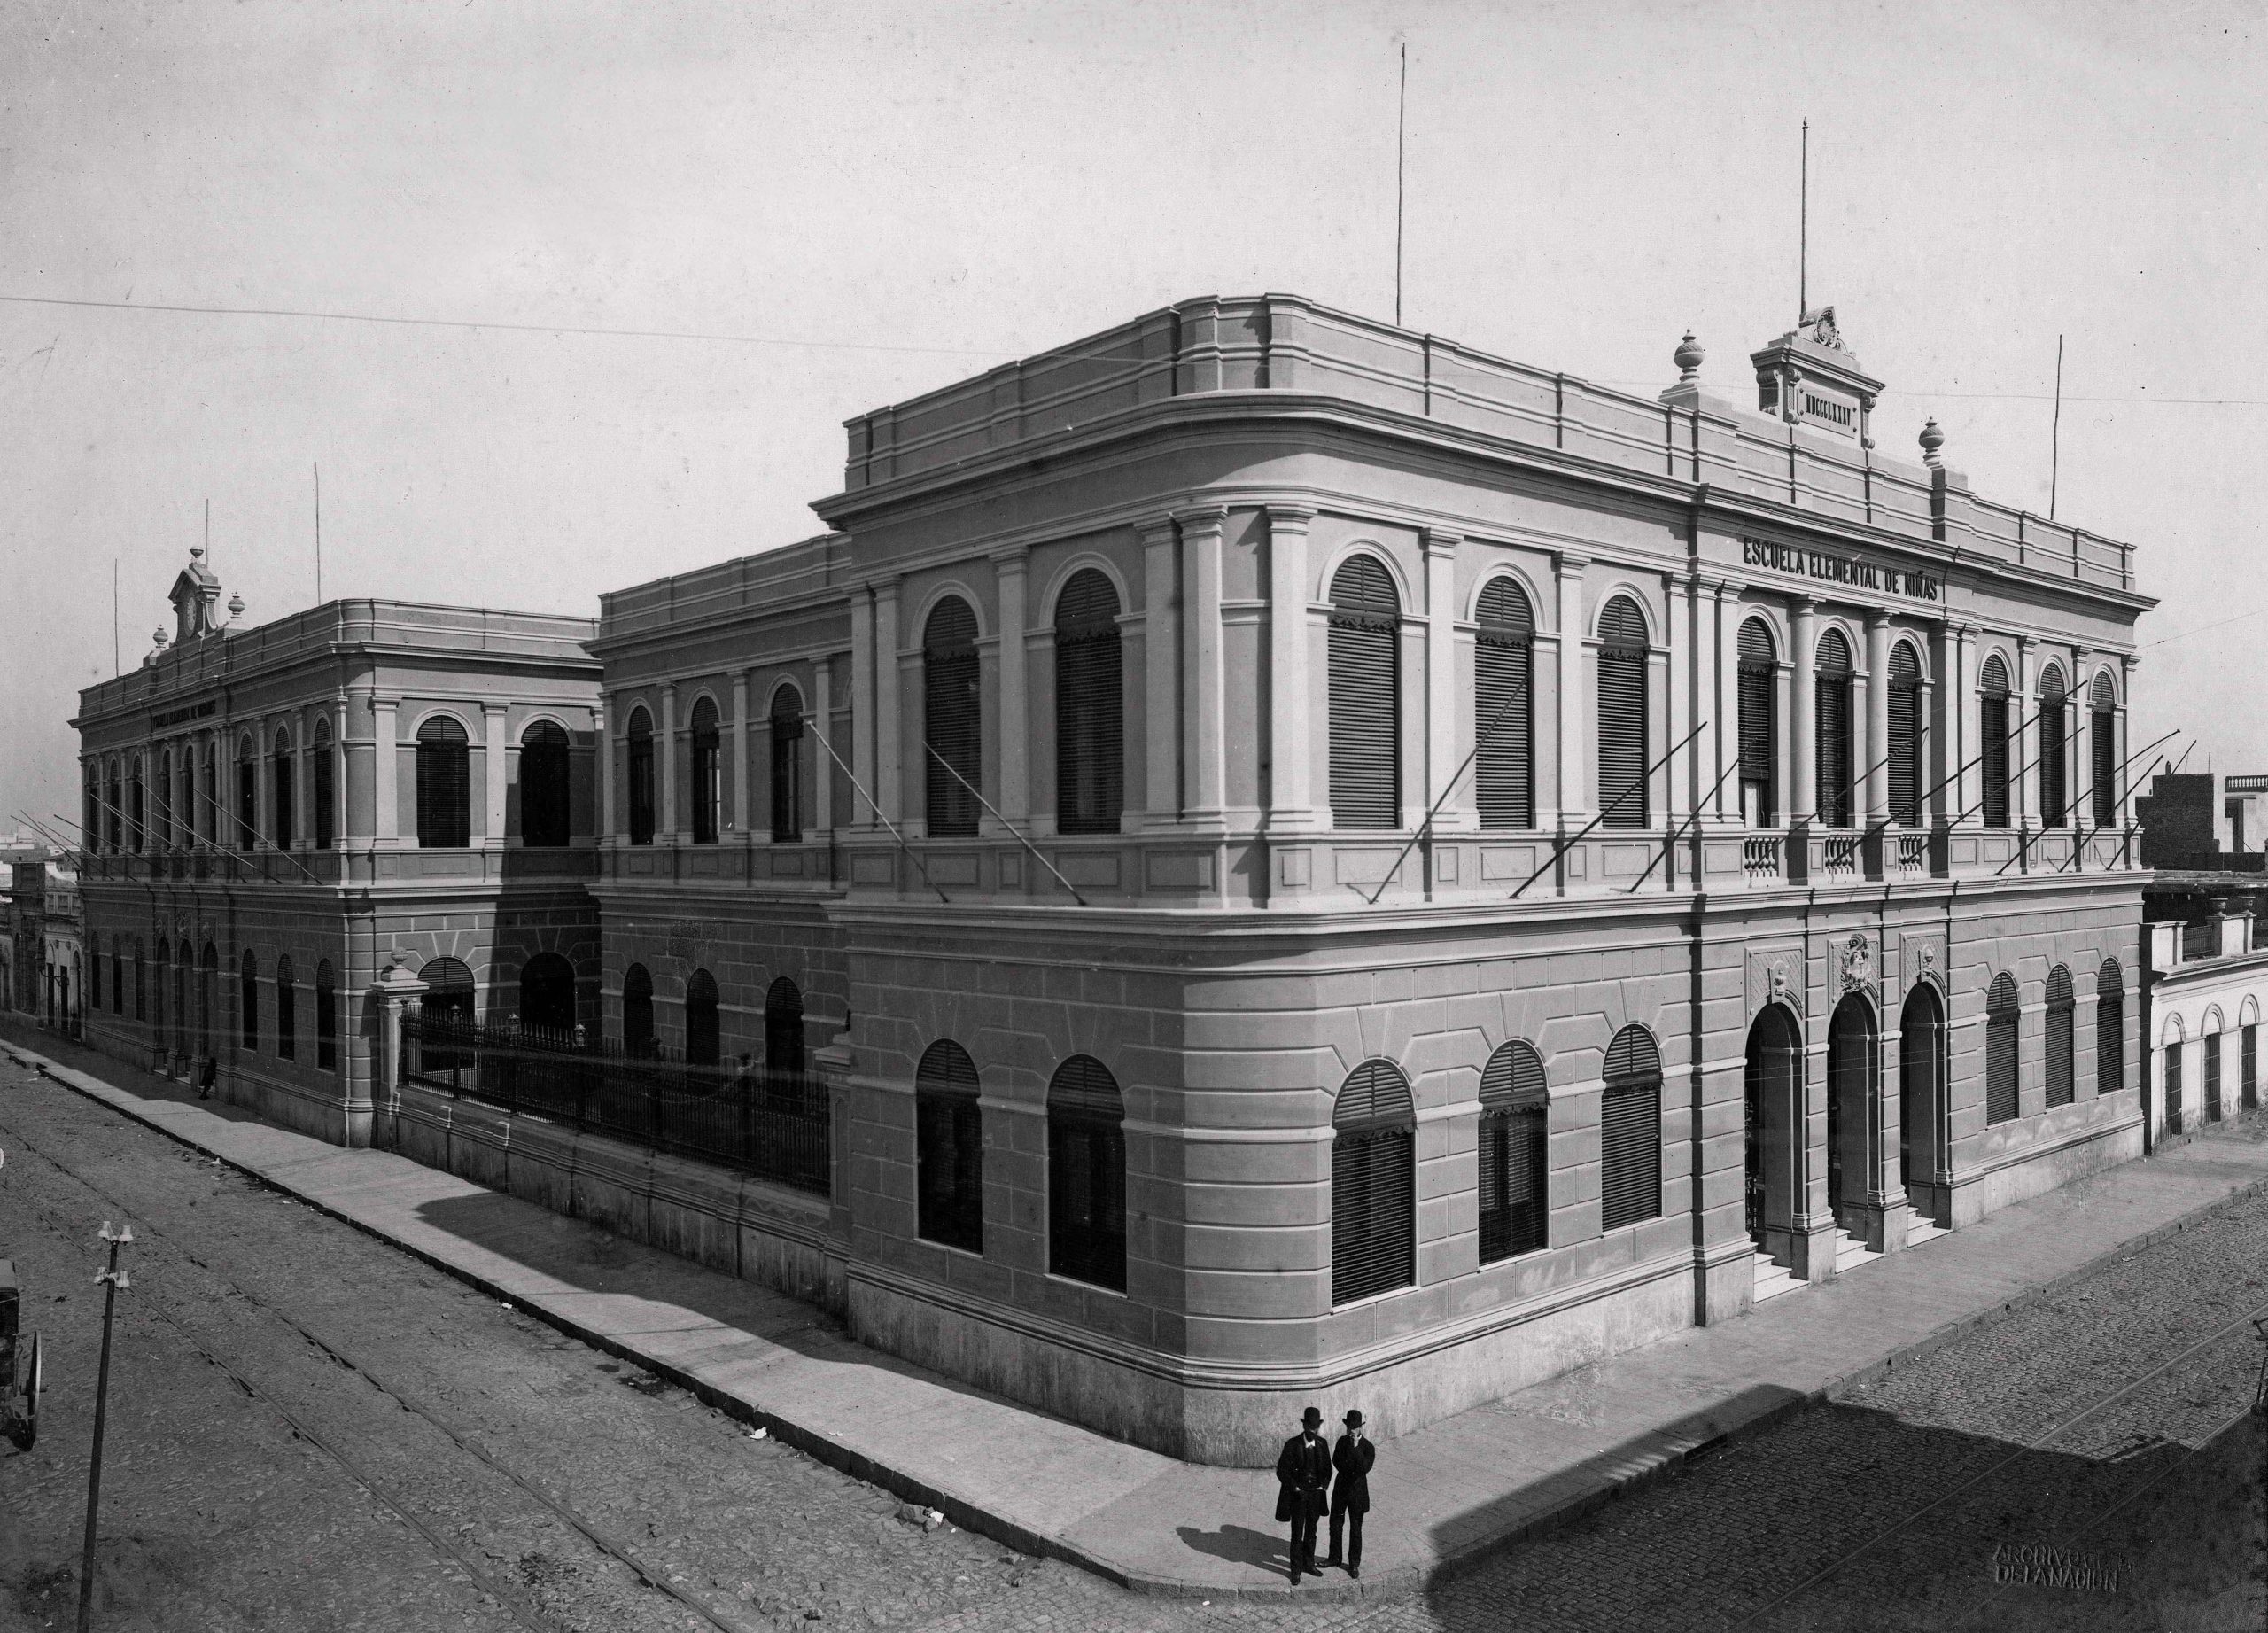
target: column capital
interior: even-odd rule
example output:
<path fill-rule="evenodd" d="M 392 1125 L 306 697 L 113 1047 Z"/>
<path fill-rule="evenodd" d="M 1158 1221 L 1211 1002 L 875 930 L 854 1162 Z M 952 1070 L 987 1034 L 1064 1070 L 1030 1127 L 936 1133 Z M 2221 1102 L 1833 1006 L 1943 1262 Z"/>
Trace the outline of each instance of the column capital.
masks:
<path fill-rule="evenodd" d="M 1016 543 L 1003 547 L 990 553 L 990 559 L 994 564 L 997 572 L 1021 573 L 1028 569 L 1030 548 L 1029 543 Z"/>
<path fill-rule="evenodd" d="M 1420 541 L 1422 553 L 1427 557 L 1454 557 L 1457 548 L 1464 540 L 1464 535 L 1457 532 L 1428 528 L 1421 531 Z"/>
<path fill-rule="evenodd" d="M 485 716 L 501 716 L 509 712 L 509 705 L 503 703 L 483 700 L 479 705 Z"/>
<path fill-rule="evenodd" d="M 1137 532 L 1146 547 L 1161 543 L 1170 542 L 1175 530 L 1175 521 L 1171 513 L 1160 512 L 1139 518 L 1134 525 Z"/>
<path fill-rule="evenodd" d="M 1291 503 L 1271 503 L 1264 507 L 1271 529 L 1306 531 L 1319 512 L 1316 506 Z"/>
<path fill-rule="evenodd" d="M 1871 632 L 1886 631 L 1889 626 L 1891 614 L 1887 609 L 1876 607 L 1868 610 L 1865 618 L 1866 627 Z"/>
<path fill-rule="evenodd" d="M 1576 551 L 1564 549 L 1552 552 L 1552 559 L 1555 571 L 1565 576 L 1580 577 L 1590 563 L 1591 557 Z"/>
<path fill-rule="evenodd" d="M 2029 634 L 2019 634 L 2016 638 L 2021 652 L 2028 656 L 2038 648 L 2039 642 L 2038 637 Z"/>
<path fill-rule="evenodd" d="M 1172 518 L 1184 528 L 1218 532 L 1224 526 L 1229 507 L 1223 503 L 1206 503 L 1178 509 L 1172 513 Z"/>
<path fill-rule="evenodd" d="M 1810 614 L 1817 606 L 1817 598 L 1807 593 L 1798 591 L 1790 591 L 1785 596 L 1791 610 L 1798 614 Z"/>

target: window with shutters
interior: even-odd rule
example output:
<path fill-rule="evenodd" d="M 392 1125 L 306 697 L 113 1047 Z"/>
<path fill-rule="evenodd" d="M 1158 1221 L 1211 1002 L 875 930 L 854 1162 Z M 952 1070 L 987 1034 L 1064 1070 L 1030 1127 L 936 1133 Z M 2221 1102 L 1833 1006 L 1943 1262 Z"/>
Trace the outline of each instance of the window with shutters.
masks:
<path fill-rule="evenodd" d="M 258 841 L 258 774 L 256 752 L 251 740 L 247 738 L 240 742 L 237 768 L 237 848 L 244 852 L 252 851 Z M 139 784 L 137 780 L 136 821 L 139 825 Z"/>
<path fill-rule="evenodd" d="M 923 653 L 927 833 L 932 836 L 971 836 L 977 834 L 979 805 L 975 789 L 981 787 L 982 725 L 976 618 L 966 602 L 948 595 L 930 612 L 925 626 Z"/>
<path fill-rule="evenodd" d="M 312 752 L 313 813 L 313 843 L 317 849 L 331 849 L 338 838 L 337 752 L 331 729 L 327 720 L 316 726 Z"/>
<path fill-rule="evenodd" d="M 2009 690 L 2006 668 L 1997 654 L 1988 659 L 1983 670 L 1979 706 L 1982 822 L 1988 828 L 2007 828 L 2009 823 Z"/>
<path fill-rule="evenodd" d="M 334 968 L 327 959 L 318 962 L 315 989 L 315 1017 L 317 1049 L 317 1066 L 321 1070 L 334 1071 L 338 1070 L 338 998 Z"/>
<path fill-rule="evenodd" d="M 1914 828 L 1923 825 L 1925 743 L 1921 666 L 1918 653 L 1911 642 L 1900 640 L 1892 646 L 1890 659 L 1887 756 L 1891 820 L 1899 825 Z"/>
<path fill-rule="evenodd" d="M 2042 676 L 2039 723 L 2039 809 L 2043 825 L 2052 828 L 2063 826 L 2068 819 L 2067 718 L 2064 678 L 2059 666 L 2050 664 Z"/>
<path fill-rule="evenodd" d="M 1850 646 L 1839 630 L 1829 629 L 1818 639 L 1815 655 L 1814 756 L 1819 821 L 1828 828 L 1852 827 L 1854 771 L 1852 705 L 1852 658 Z"/>
<path fill-rule="evenodd" d="M 135 1020 L 144 1023 L 148 1017 L 148 967 L 144 943 L 136 937 L 134 945 L 135 995 Z"/>
<path fill-rule="evenodd" d="M 1111 1073 L 1094 1058 L 1080 1054 L 1064 1061 L 1053 1076 L 1047 1095 L 1049 1254 L 1051 1273 L 1122 1292 L 1126 1287 L 1125 1155 L 1122 1096 Z"/>
<path fill-rule="evenodd" d="M 112 1006 L 113 1013 L 122 1017 L 125 1013 L 124 955 L 121 950 L 121 939 L 114 937 L 112 943 L 111 968 Z"/>
<path fill-rule="evenodd" d="M 2013 1120 L 2018 1114 L 2018 1045 L 2020 1017 L 2017 987 L 2013 976 L 2004 972 L 1995 976 L 1988 990 L 1986 1007 L 1985 1110 L 1988 1125 Z"/>
<path fill-rule="evenodd" d="M 1601 1117 L 1602 1231 L 1611 1231 L 1661 1215 L 1660 1100 L 1663 1081 L 1657 1044 L 1645 1027 L 1634 1025 L 1623 1028 L 1610 1043 L 1604 1063 Z"/>
<path fill-rule="evenodd" d="M 2091 703 L 2092 803 L 2094 826 L 2108 828 L 2117 821 L 2119 758 L 2117 745 L 2117 697 L 2114 686 L 2108 673 L 2099 674 L 2093 683 Z"/>
<path fill-rule="evenodd" d="M 689 788 L 693 843 L 711 845 L 718 842 L 721 828 L 723 793 L 721 743 L 717 706 L 711 699 L 704 696 L 695 702 L 689 719 Z"/>
<path fill-rule="evenodd" d="M 444 957 L 429 960 L 418 970 L 418 978 L 428 984 L 428 991 L 418 1002 L 426 1021 L 445 1023 L 462 1034 L 458 1042 L 436 1044 L 429 1038 L 421 1044 L 423 1065 L 439 1072 L 471 1069 L 477 1058 L 471 1037 L 476 1008 L 476 984 L 471 969 L 458 959 Z"/>
<path fill-rule="evenodd" d="M 692 1066 L 714 1066 L 721 1062 L 720 1003 L 718 984 L 706 969 L 695 969 L 687 982 L 685 1001 L 685 1059 Z"/>
<path fill-rule="evenodd" d="M 292 846 L 296 835 L 293 794 L 296 758 L 289 733 L 280 729 L 274 739 L 271 774 L 272 843 L 281 849 Z"/>
<path fill-rule="evenodd" d="M 524 1029 L 549 1036 L 546 1046 L 569 1046 L 577 1023 L 577 983 L 573 966 L 557 953 L 538 953 L 521 966 L 517 978 L 517 1013 Z"/>
<path fill-rule="evenodd" d="M 172 844 L 172 820 L 174 770 L 172 754 L 167 751 L 159 754 L 152 798 L 152 829 L 154 848 L 162 851 Z"/>
<path fill-rule="evenodd" d="M 1548 1246 L 1548 1097 L 1543 1064 L 1534 1046 L 1516 1040 L 1495 1050 L 1484 1070 L 1480 1086 L 1481 1112 L 1479 1126 L 1479 1261 L 1485 1264 Z"/>
<path fill-rule="evenodd" d="M 540 720 L 532 723 L 523 735 L 519 758 L 519 814 L 522 842 L 527 846 L 553 847 L 567 845 L 571 840 L 571 743 L 567 731 L 555 721 Z"/>
<path fill-rule="evenodd" d="M 1642 610 L 1632 597 L 1617 595 L 1607 603 L 1600 617 L 1596 673 L 1597 794 L 1602 828 L 1624 829 L 1645 828 L 1650 823 L 1647 625 Z"/>
<path fill-rule="evenodd" d="M 1342 1084 L 1334 1103 L 1332 1196 L 1332 1304 L 1342 1305 L 1415 1283 L 1415 1213 L 1414 1104 L 1406 1077 L 1392 1062 L 1374 1059 L 1356 1068 Z"/>
<path fill-rule="evenodd" d="M 2101 1095 L 2119 1092 L 2124 1087 L 2124 1009 L 2123 971 L 2116 959 L 2102 963 L 2098 973 L 2096 1015 L 2097 1093 Z"/>
<path fill-rule="evenodd" d="M 1343 828 L 1394 828 L 1400 820 L 1399 597 L 1386 565 L 1374 556 L 1355 555 L 1340 565 L 1332 580 L 1328 660 L 1330 784 L 1334 826 Z"/>
<path fill-rule="evenodd" d="M 633 711 L 627 728 L 626 786 L 629 842 L 635 846 L 653 844 L 656 829 L 656 786 L 655 747 L 651 719 L 643 708 Z"/>
<path fill-rule="evenodd" d="M 1476 610 L 1474 726 L 1476 748 L 1474 771 L 1479 820 L 1484 828 L 1528 828 L 1534 826 L 1534 773 L 1533 610 L 1522 587 L 1512 578 L 1499 576 L 1482 591 Z"/>
<path fill-rule="evenodd" d="M 166 1007 L 167 974 L 171 963 L 171 948 L 168 940 L 160 937 L 157 945 L 154 962 L 157 976 L 155 983 L 156 1001 L 153 1015 L 154 1029 L 162 1035 L 166 1026 L 167 1012 Z M 250 952 L 245 954 L 245 968 L 249 976 L 252 972 Z"/>
<path fill-rule="evenodd" d="M 1776 709 L 1777 675 L 1776 643 L 1767 622 L 1752 617 L 1743 623 L 1737 637 L 1738 738 L 1742 814 L 1748 827 L 1770 828 L 1778 820 L 1776 779 L 1778 761 Z"/>
<path fill-rule="evenodd" d="M 1117 620 L 1121 610 L 1117 592 L 1107 574 L 1089 567 L 1074 574 L 1057 597 L 1055 622 L 1055 726 L 1057 828 L 1064 834 L 1117 833 L 1121 826 L 1124 764 L 1122 650 Z"/>
<path fill-rule="evenodd" d="M 416 770 L 418 845 L 422 848 L 460 848 L 470 844 L 470 747 L 466 728 L 452 716 L 436 715 L 421 723 L 416 734 Z"/>
<path fill-rule="evenodd" d="M 2184 1115 L 2183 1045 L 2178 1038 L 2165 1045 L 2163 1051 L 2164 1117 L 2167 1128 L 2177 1131 L 2180 1130 Z"/>
<path fill-rule="evenodd" d="M 802 1106 L 806 1093 L 804 1006 L 796 984 L 784 976 L 775 978 L 767 990 L 765 1008 L 765 1071 L 767 1092 L 776 1099 Z"/>
<path fill-rule="evenodd" d="M 2218 1016 L 2208 1016 L 2208 1029 L 2201 1039 L 2203 1060 L 2203 1115 L 2208 1121 L 2218 1121 L 2223 1115 L 2222 1096 L 2222 1037 Z"/>
<path fill-rule="evenodd" d="M 105 815 L 108 836 L 107 848 L 113 853 L 119 853 L 123 848 L 123 823 L 121 779 L 117 761 L 111 764 L 107 782 Z"/>
<path fill-rule="evenodd" d="M 802 840 L 804 705 L 799 689 L 791 684 L 783 684 L 773 692 L 769 715 L 772 839 L 776 843 L 791 843 Z"/>
<path fill-rule="evenodd" d="M 290 958 L 283 957 L 278 960 L 276 972 L 276 1054 L 279 1059 L 295 1060 L 297 1048 L 295 973 Z"/>
<path fill-rule="evenodd" d="M 242 953 L 239 968 L 240 984 L 240 1034 L 242 1048 L 257 1052 L 260 1035 L 260 1007 L 257 961 L 253 952 L 248 948 Z M 161 942 L 158 960 L 161 971 L 166 961 L 166 948 Z M 164 986 L 162 975 L 159 985 L 161 1006 Z M 163 1025 L 162 1011 L 159 1017 L 159 1024 Z"/>
<path fill-rule="evenodd" d="M 2047 984 L 2047 1005 L 2045 1014 L 2046 1072 L 2046 1105 L 2050 1108 L 2072 1104 L 2075 1098 L 2075 1005 L 2073 982 L 2067 968 L 2058 964 L 2050 972 Z"/>
<path fill-rule="evenodd" d="M 656 1042 L 653 1002 L 653 985 L 650 973 L 642 964 L 633 964 L 625 970 L 622 988 L 622 1038 L 625 1054 L 633 1057 L 651 1056 L 656 1052 Z"/>
<path fill-rule="evenodd" d="M 974 1254 L 983 1253 L 983 1149 L 978 1074 L 967 1051 L 951 1040 L 937 1040 L 927 1049 L 917 1069 L 915 1089 L 917 1134 L 917 1233 L 920 1238 Z"/>
<path fill-rule="evenodd" d="M 2259 1103 L 2257 1078 L 2257 1023 L 2247 1023 L 2241 1029 L 2240 1036 L 2240 1103 L 2245 1108 L 2256 1108 Z"/>

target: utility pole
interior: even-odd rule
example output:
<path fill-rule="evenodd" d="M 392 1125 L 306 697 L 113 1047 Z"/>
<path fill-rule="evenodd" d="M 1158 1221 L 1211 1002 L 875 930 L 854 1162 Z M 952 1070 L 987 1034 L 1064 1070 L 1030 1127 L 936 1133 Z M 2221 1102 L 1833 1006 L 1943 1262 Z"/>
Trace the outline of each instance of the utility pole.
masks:
<path fill-rule="evenodd" d="M 1802 121 L 1800 131 L 1799 185 L 1799 285 L 1798 325 L 1808 314 L 1807 292 L 1807 188 L 1808 119 Z"/>
<path fill-rule="evenodd" d="M 120 1248 L 134 1240 L 129 1225 L 115 1233 L 105 1219 L 98 1236 L 109 1244 L 108 1268 L 97 1272 L 96 1280 L 106 1287 L 83 1546 L 77 1624 L 78 1633 L 90 1633 L 98 1505 L 115 1297 L 118 1291 L 131 1286 L 128 1275 L 119 1269 Z"/>
<path fill-rule="evenodd" d="M 2059 333 L 2054 387 L 2054 405 L 2051 426 L 2051 488 L 2049 519 L 2053 520 L 2055 514 L 2060 459 L 2060 410 L 2063 354 L 2063 337 Z"/>
<path fill-rule="evenodd" d="M 1396 222 L 1394 322 L 1399 327 L 1402 320 L 1402 284 L 1406 126 L 1407 46 L 1405 40 L 1400 46 L 1400 85 L 1398 96 L 1397 128 Z"/>

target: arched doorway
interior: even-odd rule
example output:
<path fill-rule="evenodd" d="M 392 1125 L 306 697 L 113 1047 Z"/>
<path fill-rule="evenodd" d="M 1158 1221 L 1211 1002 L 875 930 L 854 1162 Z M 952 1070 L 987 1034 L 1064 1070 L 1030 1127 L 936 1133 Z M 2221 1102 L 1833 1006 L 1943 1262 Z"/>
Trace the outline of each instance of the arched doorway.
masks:
<path fill-rule="evenodd" d="M 572 965 L 556 953 L 540 953 L 529 959 L 521 968 L 519 981 L 518 1012 L 523 1027 L 558 1034 L 571 1034 L 576 1024 L 576 980 Z"/>
<path fill-rule="evenodd" d="M 1745 1073 L 1746 1229 L 1759 1250 L 1783 1265 L 1791 1262 L 1790 1236 L 1795 1221 L 1800 1170 L 1798 1130 L 1803 1083 L 1803 1043 L 1798 1024 L 1790 1010 L 1776 1003 L 1766 1006 L 1752 1023 L 1747 1039 Z"/>
<path fill-rule="evenodd" d="M 1850 1211 L 1870 1200 L 1876 1188 L 1869 1181 L 1875 1089 L 1876 1082 L 1877 1032 L 1872 1004 L 1862 995 L 1852 992 L 1838 1003 L 1829 1023 L 1827 1063 L 1827 1183 L 1829 1209 L 1840 1227 L 1863 1232 L 1863 1223 Z"/>
<path fill-rule="evenodd" d="M 1944 1005 L 1934 986 L 1926 982 L 1916 984 L 1905 1000 L 1900 1017 L 1899 1106 L 1900 1183 L 1910 1203 L 1919 1211 L 1940 1224 L 1937 1178 L 1943 1164 L 1945 1058 Z"/>

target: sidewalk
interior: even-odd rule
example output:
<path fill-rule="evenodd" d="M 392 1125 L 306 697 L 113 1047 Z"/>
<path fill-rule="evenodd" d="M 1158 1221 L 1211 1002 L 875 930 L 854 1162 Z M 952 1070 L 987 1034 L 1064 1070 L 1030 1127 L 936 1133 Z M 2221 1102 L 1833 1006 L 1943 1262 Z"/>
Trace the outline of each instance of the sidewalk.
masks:
<path fill-rule="evenodd" d="M 1285 1581 L 1271 1473 L 1187 1466 L 985 1395 L 855 1343 L 813 1308 L 379 1150 L 347 1150 L 198 1102 L 185 1088 L 65 1044 L 42 1046 L 87 1062 L 99 1077 L 0 1038 L 0 1051 L 97 1100 L 384 1239 L 601 1349 L 648 1367 L 827 1462 L 1026 1551 L 1058 1556 L 1144 1592 L 1198 1596 L 1397 1597 L 1480 1549 L 1559 1523 L 1713 1442 L 1759 1427 L 1837 1387 L 1854 1383 L 2105 1257 L 2140 1248 L 2202 1210 L 2268 1186 L 2268 1142 L 2216 1132 L 2004 1210 L 1985 1221 L 1772 1301 L 1748 1316 L 1585 1368 L 1383 1444 L 1372 1484 L 1377 1525 L 1362 1583 L 1333 1573 L 1293 1591 Z"/>

